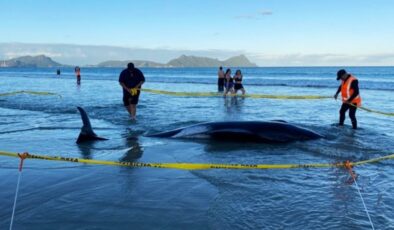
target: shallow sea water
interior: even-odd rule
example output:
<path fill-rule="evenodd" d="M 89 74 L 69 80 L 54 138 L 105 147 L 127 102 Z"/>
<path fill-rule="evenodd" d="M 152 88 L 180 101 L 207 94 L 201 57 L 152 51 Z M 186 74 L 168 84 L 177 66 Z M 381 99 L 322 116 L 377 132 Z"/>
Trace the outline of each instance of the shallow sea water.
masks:
<path fill-rule="evenodd" d="M 121 101 L 121 90 L 117 80 L 120 69 L 112 68 L 107 69 L 89 68 L 82 69 L 82 85 L 77 87 L 71 68 L 62 70 L 61 77 L 55 75 L 55 69 L 0 69 L 0 93 L 21 90 L 56 92 L 63 97 L 24 95 L 0 97 L 0 151 L 7 151 L 117 161 L 271 164 L 286 163 L 327 163 L 362 160 L 394 153 L 393 118 L 358 110 L 359 130 L 354 131 L 348 126 L 342 128 L 336 127 L 340 103 L 333 100 L 282 100 L 229 98 L 179 97 L 142 93 L 136 122 L 130 121 Z M 346 183 L 350 176 L 345 170 L 336 168 L 273 170 L 218 170 L 186 171 L 169 169 L 113 167 L 27 159 L 24 167 L 13 229 L 282 229 L 369 229 L 370 225 L 355 186 Z M 207 121 L 272 120 L 283 120 L 314 130 L 326 137 L 319 140 L 281 144 L 235 143 L 211 141 L 147 138 L 143 135 Z M 249 93 L 284 95 L 334 95 L 338 83 L 334 80 L 337 68 L 253 68 L 244 70 L 244 86 Z M 376 229 L 394 229 L 393 160 L 357 167 L 358 183 Z M 174 91 L 216 91 L 216 69 L 143 69 L 147 79 L 146 88 Z M 394 111 L 394 68 L 385 67 L 375 68 L 350 68 L 359 79 L 365 107 L 390 112 Z M 8 229 L 18 174 L 18 159 L 0 156 L 0 229 Z M 77 145 L 75 141 L 80 131 L 81 121 L 76 106 L 82 106 L 88 113 L 96 133 L 110 140 Z"/>

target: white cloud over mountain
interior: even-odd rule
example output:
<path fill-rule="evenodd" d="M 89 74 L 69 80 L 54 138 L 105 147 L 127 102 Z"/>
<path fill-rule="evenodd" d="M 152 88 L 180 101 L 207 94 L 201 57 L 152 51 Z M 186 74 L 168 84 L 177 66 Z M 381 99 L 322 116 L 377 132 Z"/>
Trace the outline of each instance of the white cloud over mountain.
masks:
<path fill-rule="evenodd" d="M 111 60 L 146 60 L 165 63 L 171 59 L 177 58 L 182 55 L 193 55 L 200 56 L 223 59 L 244 53 L 240 51 L 207 50 L 191 50 L 157 49 L 131 48 L 108 46 L 73 45 L 67 44 L 39 44 L 17 43 L 0 43 L 0 59 L 8 59 L 28 55 L 38 55 L 43 54 L 54 59 L 56 61 L 64 64 L 77 65 L 87 65 L 96 64 L 100 62 Z"/>
<path fill-rule="evenodd" d="M 394 52 L 367 54 L 337 54 L 333 53 L 301 54 L 294 53 L 284 54 L 273 54 L 257 52 L 253 53 L 240 50 L 231 51 L 221 50 L 181 50 L 162 48 L 157 49 L 131 48 L 108 46 L 75 45 L 65 44 L 40 44 L 18 43 L 0 43 L 0 60 L 29 55 L 33 56 L 42 54 L 47 56 L 60 63 L 72 65 L 93 65 L 104 61 L 113 60 L 145 60 L 163 63 L 167 62 L 182 55 L 190 55 L 217 58 L 222 60 L 237 55 L 244 54 L 253 62 L 261 66 L 394 66 Z"/>

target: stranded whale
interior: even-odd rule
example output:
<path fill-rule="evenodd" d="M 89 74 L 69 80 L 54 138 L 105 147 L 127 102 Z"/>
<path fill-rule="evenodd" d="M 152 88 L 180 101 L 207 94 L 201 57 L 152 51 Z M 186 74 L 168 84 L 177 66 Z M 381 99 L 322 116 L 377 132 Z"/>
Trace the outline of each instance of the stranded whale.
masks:
<path fill-rule="evenodd" d="M 229 141 L 236 141 L 243 142 L 247 141 L 269 143 L 284 143 L 294 141 L 300 141 L 317 139 L 322 137 L 321 135 L 311 130 L 287 123 L 285 121 L 277 120 L 275 121 L 238 121 L 212 122 L 202 123 L 181 128 L 169 131 L 146 135 L 148 137 L 166 138 L 203 139 L 209 139 Z M 81 107 L 77 107 L 81 115 L 83 126 L 76 143 L 81 143 L 86 141 L 101 140 L 107 140 L 106 138 L 100 137 L 95 134 L 92 128 L 87 114 Z"/>

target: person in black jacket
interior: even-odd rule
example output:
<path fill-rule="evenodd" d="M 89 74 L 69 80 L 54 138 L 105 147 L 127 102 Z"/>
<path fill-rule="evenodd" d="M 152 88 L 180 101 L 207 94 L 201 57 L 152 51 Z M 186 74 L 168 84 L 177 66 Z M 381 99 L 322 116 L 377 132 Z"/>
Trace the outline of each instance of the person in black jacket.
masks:
<path fill-rule="evenodd" d="M 123 89 L 123 103 L 130 115 L 132 120 L 136 120 L 136 107 L 138 103 L 142 84 L 144 84 L 145 80 L 145 78 L 142 72 L 137 68 L 135 68 L 133 63 L 128 63 L 127 69 L 124 69 L 121 73 L 119 77 L 119 82 Z"/>

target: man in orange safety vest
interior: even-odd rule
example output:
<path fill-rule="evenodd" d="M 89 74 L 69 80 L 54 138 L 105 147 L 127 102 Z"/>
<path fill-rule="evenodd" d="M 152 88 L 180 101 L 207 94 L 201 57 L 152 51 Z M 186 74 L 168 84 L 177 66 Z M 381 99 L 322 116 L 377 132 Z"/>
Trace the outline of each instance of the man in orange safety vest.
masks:
<path fill-rule="evenodd" d="M 339 125 L 342 126 L 344 125 L 346 111 L 349 110 L 349 116 L 351 120 L 353 129 L 357 129 L 357 124 L 356 113 L 357 107 L 361 107 L 361 97 L 359 91 L 358 80 L 353 75 L 349 74 L 343 68 L 337 72 L 337 80 L 341 80 L 341 83 L 334 97 L 336 100 L 341 91 L 343 105 L 342 105 L 340 111 Z"/>

